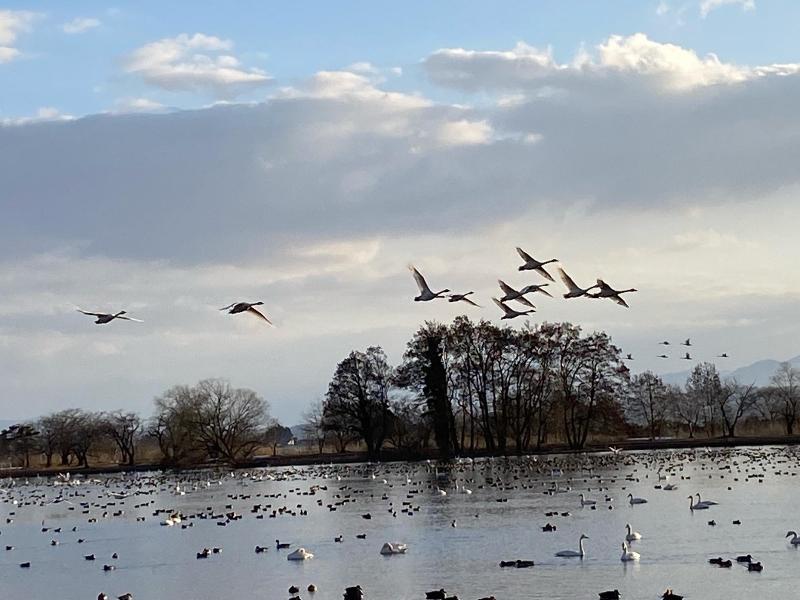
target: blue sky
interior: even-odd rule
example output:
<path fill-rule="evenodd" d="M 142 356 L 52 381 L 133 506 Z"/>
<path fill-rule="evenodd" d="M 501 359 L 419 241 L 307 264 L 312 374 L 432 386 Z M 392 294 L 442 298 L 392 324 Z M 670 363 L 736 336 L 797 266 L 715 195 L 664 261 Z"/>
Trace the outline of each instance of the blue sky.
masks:
<path fill-rule="evenodd" d="M 29 32 L 20 35 L 18 46 L 25 56 L 0 68 L 0 117 L 32 116 L 40 107 L 53 107 L 66 114 L 83 115 L 110 110 L 120 98 L 147 97 L 169 106 L 194 107 L 210 100 L 208 96 L 152 90 L 121 68 L 126 56 L 142 44 L 184 33 L 204 33 L 233 41 L 235 53 L 245 65 L 263 69 L 283 86 L 321 70 L 339 69 L 364 60 L 382 68 L 403 67 L 403 79 L 389 85 L 439 94 L 420 75 L 418 62 L 437 48 L 507 49 L 520 40 L 537 47 L 552 46 L 555 57 L 566 62 L 582 44 L 591 47 L 603 41 L 611 32 L 624 35 L 642 31 L 655 40 L 692 48 L 700 54 L 714 52 L 727 61 L 750 64 L 794 61 L 798 48 L 796 24 L 800 19 L 800 4 L 787 0 L 760 1 L 752 11 L 735 4 L 721 6 L 704 18 L 700 15 L 700 1 L 668 1 L 566 2 L 555 0 L 543 2 L 421 2 L 409 4 L 385 1 L 276 3 L 268 2 L 138 2 L 110 4 L 106 2 L 4 2 L 0 8 L 38 12 Z M 64 34 L 62 25 L 76 18 L 96 18 L 101 24 L 80 34 Z M 269 88 L 241 95 L 240 99 L 262 99 Z M 658 15 L 660 4 L 669 9 Z"/>
<path fill-rule="evenodd" d="M 762 0 L 479 2 L 180 2 L 0 2 L 0 381 L 0 418 L 31 418 L 58 407 L 129 408 L 149 414 L 153 397 L 174 385 L 218 375 L 263 394 L 283 422 L 296 423 L 307 404 L 323 395 L 336 363 L 351 350 L 381 344 L 396 364 L 416 327 L 427 318 L 448 321 L 461 313 L 501 323 L 492 301 L 499 277 L 516 287 L 538 282 L 518 270 L 517 245 L 539 258 L 555 258 L 580 284 L 600 277 L 619 288 L 636 287 L 629 311 L 610 302 L 537 298 L 535 321 L 571 321 L 589 330 L 602 329 L 636 358 L 633 370 L 680 371 L 692 365 L 676 356 L 660 360 L 659 340 L 692 338 L 695 360 L 717 360 L 725 370 L 766 358 L 786 359 L 800 354 L 800 273 L 794 263 L 800 192 L 800 45 L 796 34 L 800 2 Z M 474 291 L 484 308 L 411 301 L 417 291 L 406 266 L 417 264 L 433 287 Z M 277 327 L 218 312 L 235 300 L 260 300 Z M 146 322 L 95 326 L 74 307 L 102 311 L 126 310 Z"/>

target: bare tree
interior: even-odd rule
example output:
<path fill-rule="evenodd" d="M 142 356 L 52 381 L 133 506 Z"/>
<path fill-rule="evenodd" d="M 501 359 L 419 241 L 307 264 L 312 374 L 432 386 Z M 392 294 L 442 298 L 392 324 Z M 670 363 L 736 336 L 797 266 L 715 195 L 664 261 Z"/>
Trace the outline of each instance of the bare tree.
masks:
<path fill-rule="evenodd" d="M 727 437 L 734 437 L 737 424 L 746 415 L 752 413 L 760 398 L 755 383 L 748 385 L 740 385 L 734 378 L 724 382 L 721 390 L 717 397 L 718 411 L 721 416 L 723 428 L 723 435 Z"/>
<path fill-rule="evenodd" d="M 199 403 L 193 387 L 183 385 L 174 387 L 155 399 L 155 413 L 150 422 L 148 429 L 148 434 L 157 441 L 165 463 L 176 465 L 206 457 L 208 449 L 202 446 L 195 432 L 195 416 Z"/>
<path fill-rule="evenodd" d="M 695 432 L 702 426 L 705 413 L 703 405 L 696 401 L 696 398 L 688 394 L 677 385 L 668 385 L 666 392 L 666 396 L 669 403 L 672 408 L 672 415 L 674 420 L 686 427 L 690 438 L 695 438 Z"/>
<path fill-rule="evenodd" d="M 79 411 L 77 418 L 73 421 L 72 428 L 72 450 L 78 462 L 78 466 L 89 467 L 89 455 L 95 446 L 103 436 L 102 420 L 99 414 L 85 411 Z"/>
<path fill-rule="evenodd" d="M 211 450 L 232 464 L 251 457 L 263 440 L 263 430 L 268 421 L 268 406 L 265 400 L 249 389 L 232 388 L 227 381 L 218 379 L 208 379 L 200 382 L 195 388 L 197 411 L 193 418 L 194 428 L 199 439 Z"/>
<path fill-rule="evenodd" d="M 772 395 L 777 411 L 781 416 L 784 422 L 787 435 L 793 435 L 795 426 L 800 415 L 800 369 L 793 367 L 789 362 L 783 362 L 771 378 L 771 384 L 774 391 Z"/>
<path fill-rule="evenodd" d="M 633 377 L 629 387 L 629 392 L 626 397 L 626 412 L 634 422 L 645 425 L 651 440 L 659 435 L 668 415 L 669 407 L 667 389 L 661 378 L 650 371 L 646 371 Z"/>
<path fill-rule="evenodd" d="M 122 464 L 132 466 L 135 462 L 135 454 L 137 438 L 142 428 L 142 421 L 138 414 L 131 412 L 116 411 L 103 415 L 101 422 L 102 427 L 106 434 L 114 443 L 120 452 Z"/>
<path fill-rule="evenodd" d="M 706 363 L 697 364 L 688 377 L 685 388 L 687 398 L 695 403 L 703 411 L 703 421 L 708 437 L 714 435 L 715 427 L 718 421 L 724 427 L 719 409 L 726 392 L 723 387 L 719 374 L 714 363 Z"/>
<path fill-rule="evenodd" d="M 287 444 L 292 438 L 292 432 L 290 428 L 283 426 L 275 420 L 271 425 L 268 426 L 264 433 L 264 441 L 271 447 L 273 456 L 277 456 L 277 450 L 278 446 Z"/>
<path fill-rule="evenodd" d="M 324 410 L 322 401 L 318 399 L 312 403 L 309 407 L 303 414 L 303 422 L 306 430 L 311 432 L 314 436 L 319 454 L 323 454 L 326 441 L 328 436 L 328 432 L 325 427 Z"/>

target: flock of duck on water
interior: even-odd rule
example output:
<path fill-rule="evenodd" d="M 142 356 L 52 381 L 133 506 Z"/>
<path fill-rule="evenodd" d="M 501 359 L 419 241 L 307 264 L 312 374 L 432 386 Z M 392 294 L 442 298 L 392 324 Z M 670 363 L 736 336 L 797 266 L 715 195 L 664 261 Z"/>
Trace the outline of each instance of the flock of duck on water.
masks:
<path fill-rule="evenodd" d="M 163 529 L 186 529 L 202 525 L 233 526 L 248 513 L 256 520 L 308 516 L 311 511 L 335 512 L 364 501 L 367 496 L 384 504 L 386 515 L 358 512 L 362 520 L 382 526 L 390 519 L 416 516 L 427 502 L 447 502 L 447 495 L 481 493 L 486 501 L 504 503 L 510 499 L 503 494 L 512 489 L 564 499 L 575 493 L 575 506 L 581 509 L 615 508 L 609 485 L 637 484 L 656 471 L 655 489 L 665 493 L 680 487 L 667 479 L 683 472 L 684 465 L 699 461 L 695 452 L 660 452 L 641 454 L 615 452 L 593 455 L 526 457 L 513 460 L 493 459 L 480 460 L 462 459 L 449 465 L 424 464 L 320 466 L 280 471 L 263 470 L 224 474 L 203 473 L 109 476 L 103 479 L 82 479 L 61 475 L 52 480 L 20 481 L 10 479 L 0 482 L 0 507 L 6 510 L 5 526 L 0 532 L 3 538 L 13 541 L 16 514 L 54 506 L 65 513 L 56 518 L 61 522 L 71 514 L 85 518 L 85 524 L 53 527 L 43 520 L 40 531 L 50 537 L 49 545 L 56 547 L 79 545 L 96 535 L 94 526 L 113 519 L 127 519 L 126 510 L 134 509 L 136 523 L 146 523 L 148 512 Z M 796 464 L 797 456 L 787 449 L 777 458 L 761 451 L 707 452 L 711 468 L 727 469 L 733 480 L 749 482 L 764 476 L 765 464 L 771 464 L 775 475 L 797 476 L 780 465 Z M 209 506 L 186 513 L 176 508 L 182 497 L 211 489 L 224 484 L 242 488 L 227 492 L 224 507 Z M 316 555 L 304 546 L 276 539 L 274 544 L 255 545 L 255 555 L 285 551 L 288 561 L 309 561 Z M 645 536 L 628 523 L 620 540 L 622 563 L 638 562 L 643 556 L 633 549 Z M 759 572 L 765 567 L 750 554 L 728 558 L 714 557 L 707 562 L 722 569 L 737 564 L 745 565 L 748 571 Z M 383 541 L 376 553 L 388 558 L 414 552 L 405 542 Z M 557 558 L 580 560 L 587 556 L 585 542 L 590 537 L 583 532 L 578 539 L 578 548 L 555 552 Z M 719 503 L 703 499 L 699 492 L 688 497 L 690 512 L 713 509 Z M 542 564 L 528 557 L 510 560 L 500 560 L 500 567 L 530 568 Z M 222 547 L 217 546 L 193 552 L 197 560 L 214 560 L 222 553 Z M 120 548 L 102 568 L 104 572 L 116 571 L 116 565 L 125 563 L 124 548 Z M 336 544 L 346 544 L 346 538 L 367 541 L 368 534 L 362 530 L 351 537 L 340 533 L 332 541 Z M 631 508 L 648 504 L 648 500 L 629 491 L 625 503 Z M 294 485 L 288 490 L 271 493 L 268 482 L 278 480 Z M 786 535 L 789 546 L 800 548 L 800 536 L 793 530 Z M 344 598 L 361 599 L 361 586 L 350 586 Z M 457 598 L 441 589 L 428 592 L 427 598 Z M 539 527 L 543 533 L 559 532 L 559 526 L 549 521 Z M 598 593 L 602 600 L 622 597 L 616 589 Z M 571 512 L 548 510 L 543 516 L 570 518 Z M 87 564 L 97 564 L 97 552 L 82 555 Z M 173 506 L 156 506 L 156 498 L 171 498 Z M 670 600 L 682 598 L 669 588 L 661 597 Z M 303 587 L 312 595 L 318 588 L 311 582 Z M 295 600 L 299 599 L 299 586 L 289 588 Z M 29 560 L 18 564 L 24 569 L 36 568 Z M 358 485 L 366 478 L 374 481 L 371 487 Z M 629 472 L 623 476 L 610 471 L 624 468 Z M 706 469 L 705 457 L 696 466 L 701 471 Z M 480 519 L 479 511 L 461 518 Z M 586 496 L 605 492 L 600 500 Z M 131 592 L 116 597 L 132 600 Z M 10 543 L 5 546 L 6 553 L 16 549 Z M 692 479 L 680 474 L 680 482 Z M 455 518 L 450 527 L 460 527 Z"/>

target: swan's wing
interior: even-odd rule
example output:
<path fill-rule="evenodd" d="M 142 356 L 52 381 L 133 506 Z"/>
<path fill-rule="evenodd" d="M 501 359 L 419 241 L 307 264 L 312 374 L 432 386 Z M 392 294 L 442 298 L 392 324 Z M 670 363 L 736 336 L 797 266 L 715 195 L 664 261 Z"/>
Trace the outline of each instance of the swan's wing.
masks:
<path fill-rule="evenodd" d="M 492 298 L 492 299 L 495 303 L 506 315 L 512 314 L 515 312 L 502 302 L 496 298 Z"/>
<path fill-rule="evenodd" d="M 522 259 L 527 262 L 537 262 L 531 256 L 519 247 L 516 247 L 516 250 Z"/>
<path fill-rule="evenodd" d="M 565 272 L 563 268 L 559 267 L 559 271 L 560 277 L 565 286 L 572 292 L 577 291 L 582 291 L 575 283 L 569 275 Z"/>
<path fill-rule="evenodd" d="M 225 307 L 218 309 L 221 311 L 229 310 L 237 304 L 237 302 L 234 302 L 229 305 Z"/>
<path fill-rule="evenodd" d="M 409 268 L 412 272 L 416 283 L 421 293 L 428 292 L 432 293 L 429 287 L 421 273 L 413 266 L 409 266 Z"/>
<path fill-rule="evenodd" d="M 498 284 L 502 291 L 503 291 L 507 294 L 515 294 L 519 292 L 510 286 L 503 281 L 498 279 Z"/>
<path fill-rule="evenodd" d="M 612 300 L 618 304 L 619 305 L 628 308 L 630 307 L 622 297 L 617 295 L 612 297 Z"/>
<path fill-rule="evenodd" d="M 481 307 L 481 306 L 470 299 L 466 297 L 462 297 L 460 300 L 465 302 L 473 306 L 477 307 Z"/>
<path fill-rule="evenodd" d="M 555 281 L 551 275 L 547 272 L 543 266 L 539 266 L 539 267 L 535 269 L 535 271 L 550 281 L 553 282 Z"/>
<path fill-rule="evenodd" d="M 103 313 L 98 313 L 86 311 L 79 308 L 76 308 L 77 311 L 85 315 L 97 317 L 108 316 L 107 314 Z"/>
<path fill-rule="evenodd" d="M 615 290 L 608 285 L 605 281 L 601 279 L 597 279 L 595 287 L 599 288 L 601 292 L 612 292 L 612 294 Z"/>
<path fill-rule="evenodd" d="M 254 315 L 267 322 L 268 324 L 273 325 L 273 323 L 263 314 L 258 310 L 252 306 L 246 311 Z"/>
<path fill-rule="evenodd" d="M 136 322 L 143 323 L 144 321 L 139 319 L 126 316 L 119 316 L 115 318 Z"/>
<path fill-rule="evenodd" d="M 531 308 L 535 308 L 535 305 L 531 303 L 528 299 L 523 296 L 518 297 L 514 299 L 514 300 Z"/>

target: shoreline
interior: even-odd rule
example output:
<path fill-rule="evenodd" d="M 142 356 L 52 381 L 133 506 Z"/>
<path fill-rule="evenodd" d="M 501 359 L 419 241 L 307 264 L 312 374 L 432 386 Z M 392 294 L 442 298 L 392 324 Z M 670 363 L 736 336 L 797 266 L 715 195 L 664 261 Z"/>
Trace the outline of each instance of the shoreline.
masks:
<path fill-rule="evenodd" d="M 93 475 L 156 471 L 162 472 L 173 471 L 183 472 L 208 469 L 242 469 L 340 464 L 407 462 L 426 460 L 439 460 L 437 449 L 429 449 L 422 451 L 400 451 L 385 448 L 378 459 L 371 460 L 366 452 L 356 452 L 267 456 L 257 457 L 235 465 L 216 463 L 203 463 L 181 466 L 170 466 L 159 463 L 144 463 L 133 465 L 104 465 L 85 468 L 78 467 L 24 468 L 0 469 L 0 479 L 11 478 L 54 477 L 60 474 L 70 473 L 84 475 Z M 513 452 L 500 453 L 481 450 L 461 454 L 458 458 L 511 458 L 522 456 L 593 453 L 608 452 L 610 445 L 624 451 L 661 450 L 668 449 L 680 450 L 707 447 L 717 448 L 751 446 L 790 446 L 800 444 L 800 435 L 783 436 L 753 436 L 702 438 L 633 439 L 610 442 L 606 444 L 594 443 L 577 450 L 563 444 L 550 444 L 539 449 L 520 454 Z"/>

